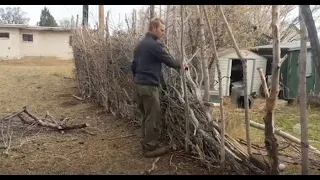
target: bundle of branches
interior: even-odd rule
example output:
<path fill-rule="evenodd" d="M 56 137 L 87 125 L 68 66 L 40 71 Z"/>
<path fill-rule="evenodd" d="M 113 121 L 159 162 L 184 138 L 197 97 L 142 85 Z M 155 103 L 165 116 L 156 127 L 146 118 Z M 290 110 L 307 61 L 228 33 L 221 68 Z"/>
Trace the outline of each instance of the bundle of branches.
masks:
<path fill-rule="evenodd" d="M 189 110 L 187 118 L 185 115 L 185 100 L 180 81 L 180 75 L 174 71 L 166 80 L 166 87 L 162 89 L 163 95 L 161 100 L 162 105 L 165 109 L 164 114 L 167 130 L 167 134 L 171 140 L 172 146 L 180 148 L 184 147 L 186 142 L 190 148 L 191 146 L 191 153 L 197 156 L 209 168 L 215 167 L 220 161 L 220 149 L 221 145 L 220 128 L 218 124 L 211 115 L 208 110 L 211 106 L 207 103 L 205 103 L 201 100 L 200 89 L 196 82 L 191 77 L 190 72 L 187 73 L 188 95 Z M 260 163 L 256 161 L 253 164 L 251 157 L 247 154 L 246 149 L 235 140 L 228 135 L 225 138 L 226 158 L 226 164 L 229 170 L 228 173 L 237 174 L 246 174 L 250 173 L 259 174 L 263 173 L 265 166 L 262 162 Z M 186 130 L 186 121 L 191 125 Z M 186 132 L 190 132 L 187 136 Z"/>
<path fill-rule="evenodd" d="M 105 38 L 98 33 L 90 30 L 85 29 L 83 30 L 75 30 L 73 36 L 73 50 L 75 62 L 76 75 L 78 88 L 83 98 L 95 104 L 105 107 L 107 112 L 109 112 L 116 116 L 130 119 L 134 117 L 132 113 L 133 104 L 131 96 L 133 89 L 132 75 L 130 69 L 130 57 L 125 56 L 128 54 L 132 54 L 132 49 L 129 43 L 126 47 L 124 42 L 135 42 L 133 41 L 119 41 L 123 35 L 119 31 L 119 37 L 116 36 L 111 39 Z M 109 41 L 112 41 L 112 48 L 110 45 Z"/>

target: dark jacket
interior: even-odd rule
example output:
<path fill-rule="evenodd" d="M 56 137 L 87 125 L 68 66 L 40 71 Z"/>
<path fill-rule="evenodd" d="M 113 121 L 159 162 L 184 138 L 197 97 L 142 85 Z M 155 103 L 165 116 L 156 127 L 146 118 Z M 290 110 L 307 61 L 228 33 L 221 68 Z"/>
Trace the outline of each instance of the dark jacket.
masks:
<path fill-rule="evenodd" d="M 157 40 L 156 36 L 149 32 L 148 32 L 145 37 L 137 46 L 134 52 L 134 59 L 131 65 L 131 67 L 134 78 L 136 84 L 158 86 L 162 77 L 162 62 L 168 66 L 173 68 L 180 69 L 181 67 L 180 63 L 176 60 L 169 54 L 164 46 L 161 42 Z"/>

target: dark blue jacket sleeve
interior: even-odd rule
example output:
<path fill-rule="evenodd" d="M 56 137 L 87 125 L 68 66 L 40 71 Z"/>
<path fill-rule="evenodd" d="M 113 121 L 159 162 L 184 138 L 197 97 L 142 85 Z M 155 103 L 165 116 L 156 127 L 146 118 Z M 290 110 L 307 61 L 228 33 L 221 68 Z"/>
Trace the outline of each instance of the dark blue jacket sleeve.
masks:
<path fill-rule="evenodd" d="M 165 47 L 161 42 L 156 42 L 152 48 L 150 48 L 151 53 L 158 59 L 163 63 L 168 66 L 172 68 L 176 68 L 177 69 L 181 68 L 181 66 L 180 62 L 174 59 L 167 51 Z"/>

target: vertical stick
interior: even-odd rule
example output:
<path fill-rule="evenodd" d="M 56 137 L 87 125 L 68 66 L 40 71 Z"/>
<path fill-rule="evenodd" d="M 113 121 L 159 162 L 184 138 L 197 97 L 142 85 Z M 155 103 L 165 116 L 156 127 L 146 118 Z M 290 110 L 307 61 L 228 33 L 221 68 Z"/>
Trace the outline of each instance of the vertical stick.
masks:
<path fill-rule="evenodd" d="M 154 18 L 155 14 L 155 5 L 150 5 L 150 21 Z"/>
<path fill-rule="evenodd" d="M 301 39 L 300 44 L 301 48 L 300 51 L 300 55 L 299 66 L 300 70 L 299 87 L 299 98 L 300 114 L 301 136 L 301 153 L 302 159 L 301 163 L 302 169 L 302 175 L 308 175 L 308 165 L 309 158 L 308 156 L 309 152 L 308 131 L 307 110 L 306 89 L 306 72 L 307 50 L 307 32 L 305 23 L 301 12 L 301 8 L 299 8 L 300 31 L 300 35 Z"/>
<path fill-rule="evenodd" d="M 223 20 L 227 27 L 228 33 L 232 40 L 234 48 L 235 49 L 238 56 L 241 60 L 243 65 L 244 87 L 244 96 L 245 114 L 245 118 L 246 132 L 247 150 L 249 155 L 251 155 L 251 148 L 250 129 L 249 111 L 248 102 L 248 95 L 247 76 L 247 63 L 246 58 L 245 60 L 240 52 L 240 51 L 233 34 L 228 22 L 225 16 L 222 8 L 220 4 L 219 7 L 219 9 L 221 13 Z"/>
<path fill-rule="evenodd" d="M 205 6 L 203 6 L 203 9 L 207 23 L 210 33 L 212 41 L 212 52 L 215 58 L 216 62 L 215 62 L 217 70 L 218 75 L 219 87 L 220 106 L 220 114 L 221 122 L 220 126 L 221 132 L 220 131 L 221 143 L 221 166 L 223 168 L 225 168 L 225 125 L 224 112 L 223 103 L 222 84 L 222 79 L 218 53 L 216 47 L 215 40 L 212 28 Z"/>
<path fill-rule="evenodd" d="M 99 5 L 99 31 L 102 32 L 103 32 L 104 28 L 104 5 Z"/>
<path fill-rule="evenodd" d="M 209 80 L 209 76 L 207 59 L 205 56 L 205 51 L 204 47 L 205 45 L 205 41 L 204 24 L 202 13 L 203 7 L 202 9 L 200 5 L 197 5 L 199 17 L 200 27 L 200 34 L 201 38 L 200 49 L 200 53 L 202 64 L 202 68 L 204 84 L 204 90 L 203 101 L 208 102 L 210 97 L 209 94 L 209 87 L 210 85 Z M 200 86 L 201 88 L 202 86 L 202 80 Z"/>
<path fill-rule="evenodd" d="M 167 28 L 165 32 L 165 42 L 166 46 L 169 46 L 168 41 L 168 36 L 167 38 L 168 32 L 169 28 L 168 30 L 169 19 L 170 5 L 167 5 L 166 12 L 166 18 L 165 22 L 166 20 L 165 25 L 166 29 Z"/>
<path fill-rule="evenodd" d="M 77 14 L 76 19 L 76 25 L 74 26 L 78 27 L 78 22 L 79 24 L 78 20 L 79 22 L 79 14 Z"/>
<path fill-rule="evenodd" d="M 184 18 L 184 5 L 181 5 L 180 13 L 181 19 L 181 66 L 182 70 L 179 72 L 181 72 L 181 76 L 183 81 L 183 87 L 185 103 L 185 113 L 186 129 L 185 146 L 186 153 L 187 152 L 189 152 L 189 148 L 188 144 L 189 138 L 189 117 L 188 119 L 189 107 L 188 96 L 186 84 L 186 73 L 184 69 L 183 70 L 184 56 L 185 51 L 184 44 L 184 22 L 183 24 Z"/>

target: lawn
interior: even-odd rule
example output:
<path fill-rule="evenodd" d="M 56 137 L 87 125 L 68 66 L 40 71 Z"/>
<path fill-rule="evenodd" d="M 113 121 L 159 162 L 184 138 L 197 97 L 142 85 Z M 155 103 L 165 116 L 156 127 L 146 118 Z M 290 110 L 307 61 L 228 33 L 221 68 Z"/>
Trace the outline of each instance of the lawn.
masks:
<path fill-rule="evenodd" d="M 285 101 L 279 99 L 275 112 L 275 127 L 296 137 L 300 139 L 299 126 L 296 125 L 300 123 L 299 109 L 299 105 L 296 103 L 292 105 L 288 105 Z M 245 140 L 244 110 L 235 108 L 228 98 L 226 98 L 225 108 L 226 124 L 226 132 L 236 139 L 241 139 Z M 308 107 L 308 129 L 309 143 L 318 149 L 320 149 L 320 122 L 318 117 L 320 116 L 320 108 L 314 107 Z M 264 124 L 263 118 L 264 116 L 264 111 L 265 99 L 256 99 L 253 106 L 250 110 L 249 115 L 250 120 L 259 123 Z M 250 136 L 253 144 L 264 146 L 264 131 L 251 127 L 250 130 Z M 295 165 L 287 164 L 289 168 L 282 173 L 286 174 L 300 174 L 300 165 Z M 315 170 L 311 170 L 311 174 L 320 174 L 320 171 Z M 219 111 L 218 107 L 215 111 L 217 117 L 219 115 Z M 282 142 L 285 140 L 277 135 L 279 141 Z"/>

